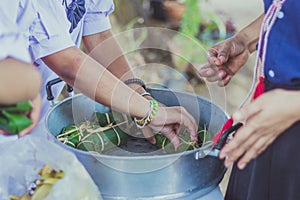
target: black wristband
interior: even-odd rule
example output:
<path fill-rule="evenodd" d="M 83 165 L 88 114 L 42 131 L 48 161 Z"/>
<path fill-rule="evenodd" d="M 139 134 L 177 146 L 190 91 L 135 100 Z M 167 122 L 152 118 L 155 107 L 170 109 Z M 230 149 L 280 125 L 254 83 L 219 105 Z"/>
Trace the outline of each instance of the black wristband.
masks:
<path fill-rule="evenodd" d="M 123 82 L 127 85 L 134 83 L 139 85 L 145 89 L 146 91 L 146 88 L 145 83 L 140 79 L 136 78 L 133 78 L 129 79 Z"/>

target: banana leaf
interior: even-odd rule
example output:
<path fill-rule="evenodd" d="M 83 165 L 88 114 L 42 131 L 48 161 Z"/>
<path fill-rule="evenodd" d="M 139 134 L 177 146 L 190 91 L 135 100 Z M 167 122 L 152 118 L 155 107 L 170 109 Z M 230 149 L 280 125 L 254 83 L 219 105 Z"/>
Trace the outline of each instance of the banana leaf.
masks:
<path fill-rule="evenodd" d="M 72 147 L 76 147 L 80 140 L 81 136 L 79 130 L 76 125 L 72 125 L 65 127 L 62 131 L 57 137 L 57 139 L 68 145 Z"/>
<path fill-rule="evenodd" d="M 90 133 L 87 131 L 84 133 L 81 140 L 76 147 L 82 150 L 96 152 L 100 153 L 114 148 L 118 146 L 125 145 L 127 142 L 127 134 L 120 129 L 120 128 L 116 126 L 109 129 L 103 131 L 95 132 Z"/>
<path fill-rule="evenodd" d="M 83 150 L 88 151 L 98 152 L 100 153 L 116 147 L 123 145 L 127 143 L 127 134 L 123 131 L 125 126 L 124 126 L 127 122 L 122 114 L 114 112 L 106 113 L 98 113 L 96 112 L 93 119 L 82 123 L 77 125 L 72 125 L 65 127 L 59 135 L 57 135 L 57 139 L 69 146 Z"/>
<path fill-rule="evenodd" d="M 17 134 L 33 123 L 26 115 L 28 111 L 32 109 L 31 103 L 28 101 L 24 102 L 21 102 L 15 105 L 3 106 L 5 105 L 0 105 L 0 129 L 2 129 L 6 131 L 11 134 Z"/>
<path fill-rule="evenodd" d="M 163 135 L 161 134 L 157 134 L 155 135 L 156 143 L 155 145 L 159 147 L 168 153 L 177 153 L 191 150 L 196 149 L 200 147 L 207 141 L 211 140 L 212 138 L 211 134 L 205 129 L 204 129 L 200 126 L 198 126 L 198 142 L 191 141 L 189 133 L 188 134 L 187 130 L 182 130 L 184 131 L 178 135 L 180 142 L 179 146 L 176 150 L 170 140 Z"/>
<path fill-rule="evenodd" d="M 12 105 L 0 105 L 0 111 L 4 111 L 16 113 L 24 113 L 32 110 L 32 106 L 30 102 L 28 101 L 23 101 L 25 102 L 20 102 L 16 104 Z"/>
<path fill-rule="evenodd" d="M 123 115 L 121 113 L 115 112 L 103 113 L 95 112 L 94 115 L 94 119 L 92 121 L 98 122 L 99 126 L 104 127 L 105 127 L 110 124 L 115 124 L 121 122 L 125 120 Z"/>

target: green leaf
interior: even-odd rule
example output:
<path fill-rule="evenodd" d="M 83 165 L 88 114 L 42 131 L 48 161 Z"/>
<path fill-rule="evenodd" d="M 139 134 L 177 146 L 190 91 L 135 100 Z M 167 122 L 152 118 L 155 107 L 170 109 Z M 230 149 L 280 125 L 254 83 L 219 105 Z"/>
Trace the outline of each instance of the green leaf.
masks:
<path fill-rule="evenodd" d="M 28 101 L 23 101 L 25 102 L 20 102 L 14 105 L 10 105 L 4 106 L 5 105 L 0 105 L 0 111 L 14 112 L 14 113 L 18 112 L 19 113 L 24 113 L 29 111 L 32 110 L 32 106 L 30 102 Z"/>
<path fill-rule="evenodd" d="M 198 128 L 198 143 L 194 142 L 191 142 L 190 135 L 186 130 L 179 134 L 179 138 L 180 142 L 179 146 L 175 152 L 175 150 L 173 145 L 170 141 L 170 140 L 165 137 L 164 135 L 158 134 L 155 135 L 156 143 L 155 145 L 159 147 L 168 153 L 175 153 L 182 152 L 195 149 L 200 147 L 205 141 L 209 141 L 212 140 L 211 134 L 200 126 Z"/>
<path fill-rule="evenodd" d="M 1 128 L 12 134 L 17 134 L 29 126 L 33 123 L 28 117 L 23 114 L 15 113 L 11 113 L 6 111 L 2 111 L 2 113 L 3 115 L 1 120 L 0 121 L 1 125 L 0 123 Z M 4 120 L 3 118 L 4 115 Z"/>

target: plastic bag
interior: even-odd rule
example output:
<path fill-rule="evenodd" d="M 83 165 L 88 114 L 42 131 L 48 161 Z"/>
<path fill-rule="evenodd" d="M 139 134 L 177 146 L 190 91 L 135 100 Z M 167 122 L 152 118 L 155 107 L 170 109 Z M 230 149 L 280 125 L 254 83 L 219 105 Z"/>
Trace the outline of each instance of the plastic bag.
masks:
<path fill-rule="evenodd" d="M 44 199 L 49 200 L 96 200 L 101 199 L 100 192 L 88 173 L 78 160 L 74 154 L 66 150 L 54 143 L 42 138 L 28 135 L 16 140 L 3 143 L 0 144 L 0 161 L 1 165 L 0 172 L 0 200 L 9 200 L 9 195 L 14 195 L 21 196 L 26 193 L 31 183 L 37 179 L 39 170 L 42 169 L 46 163 L 56 170 L 62 170 L 65 174 L 64 178 L 55 183 L 47 197 Z"/>

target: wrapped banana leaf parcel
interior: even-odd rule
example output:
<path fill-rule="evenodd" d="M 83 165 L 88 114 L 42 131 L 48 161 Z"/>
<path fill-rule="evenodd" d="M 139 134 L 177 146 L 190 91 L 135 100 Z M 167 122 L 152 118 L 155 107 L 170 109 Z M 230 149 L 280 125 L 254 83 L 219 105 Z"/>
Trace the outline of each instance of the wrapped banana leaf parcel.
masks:
<path fill-rule="evenodd" d="M 156 134 L 155 136 L 156 142 L 156 146 L 157 146 L 163 150 L 168 153 L 177 153 L 192 150 L 199 148 L 204 145 L 208 142 L 212 140 L 212 136 L 210 132 L 207 131 L 206 127 L 198 126 L 198 141 L 192 141 L 189 133 L 185 128 L 181 130 L 178 136 L 180 142 L 179 146 L 176 150 L 170 140 L 163 135 L 161 134 Z"/>
<path fill-rule="evenodd" d="M 133 137 L 132 134 L 128 135 L 127 133 L 131 133 L 138 131 L 138 129 L 135 125 L 130 116 L 116 112 L 105 113 L 101 113 L 95 112 L 91 120 L 80 123 L 81 124 L 66 126 L 62 131 L 57 137 L 58 140 L 70 146 L 81 150 L 101 153 L 112 149 L 116 147 L 126 147 L 127 143 L 129 137 Z M 181 129 L 179 136 L 180 143 L 179 147 L 175 151 L 173 144 L 166 137 L 161 134 L 155 134 L 156 142 L 155 146 L 159 149 L 163 150 L 167 153 L 175 153 L 182 152 L 199 148 L 204 144 L 212 139 L 211 135 L 206 129 L 199 126 L 198 129 L 198 142 L 191 141 L 189 133 L 186 129 Z"/>
<path fill-rule="evenodd" d="M 27 114 L 32 110 L 32 106 L 30 102 L 28 101 L 23 101 L 25 102 L 20 102 L 16 104 L 12 105 L 0 105 L 0 129 L 4 130 L 11 134 L 17 134 L 27 127 L 31 125 L 33 122 L 28 118 Z"/>
<path fill-rule="evenodd" d="M 100 153 L 111 149 L 117 146 L 121 146 L 126 144 L 128 136 L 125 132 L 127 121 L 128 123 L 127 116 L 116 112 L 105 113 L 101 113 L 95 112 L 92 119 L 78 124 L 65 127 L 59 135 L 57 135 L 57 139 L 65 144 L 78 149 L 86 151 L 96 152 Z"/>

